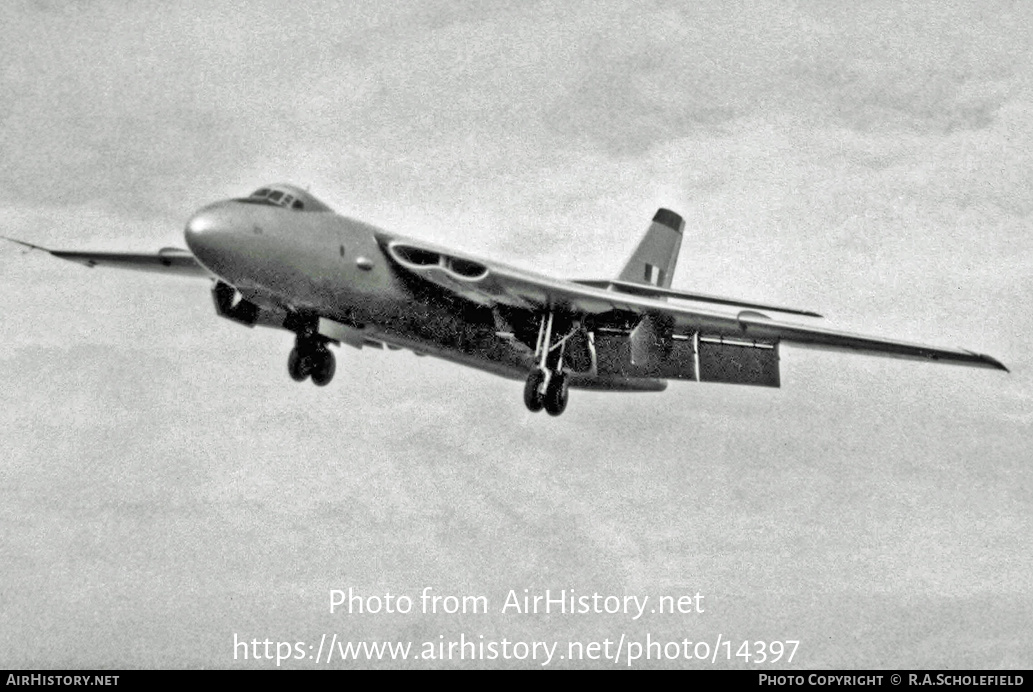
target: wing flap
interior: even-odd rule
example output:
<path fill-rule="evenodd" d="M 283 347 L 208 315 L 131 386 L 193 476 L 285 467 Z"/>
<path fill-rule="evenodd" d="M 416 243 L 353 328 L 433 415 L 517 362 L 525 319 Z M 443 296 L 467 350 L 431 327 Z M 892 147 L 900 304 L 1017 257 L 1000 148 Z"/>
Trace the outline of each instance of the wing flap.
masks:
<path fill-rule="evenodd" d="M 720 338 L 698 337 L 697 342 L 698 370 L 698 380 L 702 382 L 711 382 L 763 386 L 778 388 L 780 383 L 778 344 L 750 343 L 737 343 Z"/>

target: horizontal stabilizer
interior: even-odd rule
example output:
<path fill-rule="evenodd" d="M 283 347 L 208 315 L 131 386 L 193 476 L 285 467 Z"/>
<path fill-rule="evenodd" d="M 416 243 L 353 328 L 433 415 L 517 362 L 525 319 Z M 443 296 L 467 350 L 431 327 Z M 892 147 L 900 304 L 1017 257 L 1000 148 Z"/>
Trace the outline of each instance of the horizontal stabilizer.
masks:
<path fill-rule="evenodd" d="M 823 317 L 820 314 L 810 311 L 749 302 L 705 294 L 679 291 L 653 286 L 616 280 L 574 280 L 573 282 L 581 285 L 635 295 L 647 297 L 666 297 L 747 308 L 760 309 L 812 317 Z"/>

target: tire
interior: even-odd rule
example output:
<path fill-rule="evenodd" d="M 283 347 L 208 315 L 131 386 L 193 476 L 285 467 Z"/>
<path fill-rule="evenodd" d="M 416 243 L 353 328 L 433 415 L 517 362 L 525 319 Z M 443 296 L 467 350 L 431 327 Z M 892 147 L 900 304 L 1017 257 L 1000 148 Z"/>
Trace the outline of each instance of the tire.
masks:
<path fill-rule="evenodd" d="M 552 416 L 559 416 L 565 411 L 569 397 L 569 389 L 566 375 L 561 373 L 553 376 L 550 381 L 545 393 L 544 400 L 544 407 L 547 413 Z"/>
<path fill-rule="evenodd" d="M 292 379 L 297 382 L 301 382 L 308 378 L 311 371 L 311 367 L 309 358 L 302 355 L 298 348 L 296 347 L 291 350 L 288 359 L 288 372 Z"/>
<path fill-rule="evenodd" d="M 314 352 L 312 356 L 314 363 L 311 372 L 312 382 L 317 386 L 323 387 L 329 384 L 332 380 L 334 376 L 336 368 L 336 360 L 334 355 L 329 349 L 322 347 Z"/>
<path fill-rule="evenodd" d="M 524 403 L 528 410 L 534 413 L 541 411 L 544 405 L 544 398 L 540 391 L 541 385 L 545 378 L 545 374 L 541 369 L 536 369 L 528 375 L 524 390 Z"/>

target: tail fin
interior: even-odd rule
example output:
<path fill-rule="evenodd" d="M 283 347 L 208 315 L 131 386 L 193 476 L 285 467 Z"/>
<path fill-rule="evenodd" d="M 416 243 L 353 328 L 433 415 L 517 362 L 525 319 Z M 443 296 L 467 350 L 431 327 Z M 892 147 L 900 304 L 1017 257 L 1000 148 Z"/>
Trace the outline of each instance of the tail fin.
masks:
<path fill-rule="evenodd" d="M 622 281 L 655 286 L 662 288 L 670 288 L 678 259 L 684 225 L 684 221 L 680 215 L 667 209 L 661 208 L 656 213 L 649 228 L 618 277 Z"/>

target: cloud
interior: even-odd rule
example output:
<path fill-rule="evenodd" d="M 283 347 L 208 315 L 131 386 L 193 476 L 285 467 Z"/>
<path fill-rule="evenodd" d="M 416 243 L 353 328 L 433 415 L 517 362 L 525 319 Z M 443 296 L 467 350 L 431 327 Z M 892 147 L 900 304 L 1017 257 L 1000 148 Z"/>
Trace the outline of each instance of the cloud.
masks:
<path fill-rule="evenodd" d="M 336 381 L 327 389 L 294 385 L 284 371 L 292 335 L 237 326 L 214 316 L 205 283 L 81 268 L 38 253 L 0 250 L 5 488 L 0 505 L 8 621 L 0 638 L 3 660 L 41 666 L 258 666 L 232 659 L 232 635 L 293 640 L 334 631 L 382 639 L 477 632 L 535 639 L 601 638 L 614 632 L 801 639 L 800 666 L 855 667 L 877 661 L 942 668 L 966 641 L 970 666 L 1021 665 L 1028 648 L 1029 556 L 1028 374 L 1029 292 L 1029 88 L 1022 68 L 1029 42 L 1021 6 L 876 4 L 859 7 L 801 4 L 535 3 L 501 11 L 483 4 L 65 4 L 0 9 L 9 38 L 0 86 L 0 222 L 5 232 L 59 247 L 152 248 L 179 242 L 183 219 L 198 206 L 278 179 L 301 181 L 345 214 L 561 276 L 604 276 L 617 271 L 659 205 L 679 210 L 688 224 L 676 286 L 822 310 L 838 327 L 987 350 L 1015 367 L 1012 375 L 784 347 L 779 391 L 678 382 L 658 396 L 576 392 L 563 419 L 526 413 L 518 384 L 408 353 L 341 350 Z M 628 623 L 610 618 L 327 617 L 326 590 L 351 585 L 370 593 L 438 591 L 503 596 L 510 587 L 654 594 L 702 590 L 712 605 L 705 617 Z"/>

